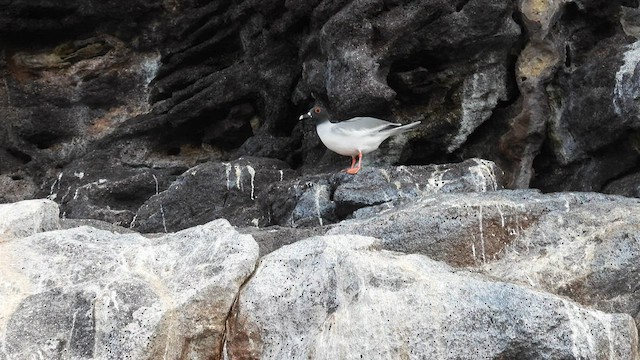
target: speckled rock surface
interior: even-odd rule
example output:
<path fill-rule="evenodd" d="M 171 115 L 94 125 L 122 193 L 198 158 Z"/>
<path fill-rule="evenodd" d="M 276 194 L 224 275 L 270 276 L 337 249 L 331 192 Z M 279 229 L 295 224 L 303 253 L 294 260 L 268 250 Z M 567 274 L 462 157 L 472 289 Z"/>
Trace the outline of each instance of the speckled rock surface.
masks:
<path fill-rule="evenodd" d="M 444 264 L 419 255 L 408 255 L 380 250 L 379 243 L 373 238 L 343 235 L 311 238 L 283 248 L 264 257 L 253 276 L 241 291 L 228 322 L 225 352 L 228 359 L 281 359 L 285 358 L 342 359 L 432 358 L 441 359 L 638 359 L 637 332 L 632 318 L 625 314 L 609 314 L 585 308 L 564 298 L 525 287 L 502 282 L 464 271 L 456 271 Z"/>
<path fill-rule="evenodd" d="M 568 202 L 565 209 L 542 214 L 533 225 L 523 231 L 504 251 L 501 260 L 488 263 L 482 267 L 487 273 L 505 281 L 516 282 L 568 297 L 582 304 L 608 312 L 626 312 L 640 322 L 640 295 L 637 290 L 640 279 L 640 201 L 618 197 L 593 196 L 579 201 Z"/>
<path fill-rule="evenodd" d="M 210 359 L 219 357 L 226 318 L 239 287 L 252 272 L 258 257 L 258 246 L 250 236 L 238 234 L 226 221 L 220 220 L 180 232 L 150 239 L 137 234 L 119 234 L 84 226 L 67 230 L 45 232 L 0 243 L 0 304 L 0 360 L 37 358 L 56 359 L 137 359 L 160 358 L 183 359 Z"/>
<path fill-rule="evenodd" d="M 459 194 L 438 194 L 424 197 L 415 202 L 394 208 L 383 209 L 376 217 L 349 220 L 336 224 L 326 234 L 357 234 L 380 238 L 385 249 L 409 253 L 419 253 L 455 266 L 472 266 L 489 262 L 502 256 L 505 248 L 519 237 L 524 230 L 535 224 L 540 215 L 553 211 L 563 211 L 568 206 L 589 197 L 581 194 L 551 196 L 530 190 Z"/>

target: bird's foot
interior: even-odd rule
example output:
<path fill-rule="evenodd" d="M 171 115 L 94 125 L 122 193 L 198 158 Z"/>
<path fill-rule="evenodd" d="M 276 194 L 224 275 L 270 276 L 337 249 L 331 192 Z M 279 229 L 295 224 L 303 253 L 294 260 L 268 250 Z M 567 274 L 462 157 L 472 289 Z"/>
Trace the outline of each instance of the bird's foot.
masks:
<path fill-rule="evenodd" d="M 344 171 L 349 174 L 354 175 L 358 173 L 360 169 L 360 167 L 355 167 L 357 168 L 353 168 L 345 169 Z"/>

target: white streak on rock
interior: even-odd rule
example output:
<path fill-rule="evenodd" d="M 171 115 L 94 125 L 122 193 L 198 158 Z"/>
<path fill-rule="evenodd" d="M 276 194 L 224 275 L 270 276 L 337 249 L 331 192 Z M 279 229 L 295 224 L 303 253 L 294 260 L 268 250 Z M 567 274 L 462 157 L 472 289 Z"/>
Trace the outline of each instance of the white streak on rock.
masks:
<path fill-rule="evenodd" d="M 471 245 L 472 251 L 472 255 L 474 259 L 474 260 L 478 258 L 477 257 L 475 246 L 474 240 L 473 239 Z"/>
<path fill-rule="evenodd" d="M 320 194 L 323 189 L 326 186 L 317 184 L 315 186 L 315 192 L 314 197 L 316 210 L 319 223 L 320 226 L 323 226 L 323 220 L 321 214 L 320 203 L 319 198 L 320 200 Z"/>
<path fill-rule="evenodd" d="M 223 163 L 224 167 L 225 165 L 226 183 L 226 187 L 228 191 L 231 187 L 230 180 L 231 164 L 229 163 Z"/>
<path fill-rule="evenodd" d="M 503 228 L 505 227 L 505 223 L 504 214 L 503 214 L 501 206 L 499 204 L 495 204 L 496 208 L 500 216 L 501 220 L 501 227 Z"/>
<path fill-rule="evenodd" d="M 133 218 L 131 224 L 129 226 L 130 229 L 133 229 L 135 227 L 135 223 L 137 219 L 138 214 L 136 213 Z"/>
<path fill-rule="evenodd" d="M 242 174 L 242 168 L 238 165 L 234 165 L 234 169 L 236 178 L 236 188 L 242 190 L 242 184 L 241 180 Z"/>
<path fill-rule="evenodd" d="M 248 172 L 250 175 L 250 179 L 251 191 L 250 196 L 251 200 L 255 200 L 254 193 L 255 188 L 254 187 L 255 174 L 255 170 L 252 166 L 248 165 L 246 167 Z"/>
<path fill-rule="evenodd" d="M 160 66 L 161 61 L 161 56 L 158 52 L 155 55 L 146 59 L 141 64 L 141 68 L 143 71 L 144 79 L 143 83 L 146 88 L 156 76 Z"/>
<path fill-rule="evenodd" d="M 157 196 L 159 193 L 159 183 L 157 178 L 155 174 L 152 174 L 152 176 L 155 182 L 155 192 Z"/>
<path fill-rule="evenodd" d="M 53 200 L 57 197 L 57 194 L 54 194 L 54 189 L 56 189 L 56 184 L 58 190 L 60 187 L 60 183 L 63 176 L 63 172 L 60 172 L 57 177 L 55 181 L 52 184 L 50 188 L 50 193 L 47 197 L 48 199 Z"/>
<path fill-rule="evenodd" d="M 379 169 L 380 173 L 384 176 L 387 182 L 390 183 L 391 181 L 391 179 L 389 173 L 384 169 Z"/>
<path fill-rule="evenodd" d="M 438 192 L 446 185 L 452 181 L 450 180 L 444 180 L 444 175 L 449 171 L 448 169 L 443 171 L 441 170 L 437 170 L 427 179 L 427 183 L 425 188 L 425 192 L 434 193 Z"/>
<path fill-rule="evenodd" d="M 164 205 L 160 204 L 160 212 L 162 219 L 163 228 L 165 233 L 169 232 L 167 231 L 166 220 L 163 206 Z M 156 195 L 160 194 L 159 193 L 159 185 L 157 177 L 156 178 L 155 174 L 152 174 L 153 177 L 155 182 L 156 191 Z"/>
<path fill-rule="evenodd" d="M 162 217 L 162 221 L 164 232 L 167 233 L 166 220 L 163 205 L 160 205 L 160 212 Z"/>

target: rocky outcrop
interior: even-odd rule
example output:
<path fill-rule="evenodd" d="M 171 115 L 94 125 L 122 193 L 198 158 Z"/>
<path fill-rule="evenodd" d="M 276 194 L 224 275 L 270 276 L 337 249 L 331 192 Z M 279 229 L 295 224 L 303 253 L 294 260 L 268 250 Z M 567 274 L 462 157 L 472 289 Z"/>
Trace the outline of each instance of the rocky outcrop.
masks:
<path fill-rule="evenodd" d="M 479 159 L 472 159 L 456 164 L 424 166 L 378 167 L 367 167 L 354 177 L 340 172 L 300 176 L 281 161 L 264 158 L 244 157 L 232 162 L 211 162 L 196 166 L 178 177 L 166 190 L 154 195 L 140 207 L 130 223 L 130 228 L 144 232 L 162 232 L 179 230 L 218 218 L 230 218 L 234 226 L 248 226 L 265 227 L 273 225 L 292 227 L 309 227 L 334 223 L 347 217 L 357 216 L 362 217 L 380 207 L 392 207 L 396 204 L 434 193 L 490 191 L 502 188 L 502 172 L 492 162 Z M 109 189 L 110 183 L 104 180 L 103 188 Z M 91 194 L 96 189 L 87 189 Z"/>
<path fill-rule="evenodd" d="M 270 225 L 258 202 L 274 183 L 290 179 L 295 175 L 287 164 L 279 160 L 260 158 L 242 158 L 229 163 L 217 162 L 206 163 L 192 168 L 180 176 L 166 190 L 151 197 L 138 210 L 130 228 L 144 232 L 163 232 L 179 230 L 218 218 L 230 218 L 236 226 L 248 225 L 257 226 Z"/>
<path fill-rule="evenodd" d="M 343 235 L 311 238 L 279 250 L 264 257 L 250 281 L 243 288 L 229 318 L 225 352 L 229 359 L 272 359 L 293 358 L 334 359 L 339 358 L 530 359 L 637 359 L 637 329 L 629 315 L 614 315 L 584 308 L 564 298 L 452 268 L 423 256 L 395 253 L 382 250 L 374 238 Z"/>
<path fill-rule="evenodd" d="M 174 359 L 311 357 L 315 358 L 376 357 L 495 358 L 639 359 L 637 329 L 638 314 L 637 277 L 640 200 L 592 193 L 566 193 L 545 195 L 535 191 L 496 190 L 487 192 L 423 194 L 415 199 L 408 198 L 375 215 L 359 216 L 323 227 L 262 229 L 250 227 L 260 244 L 260 264 L 258 246 L 251 236 L 238 234 L 224 219 L 172 233 L 148 237 L 98 221 L 58 220 L 58 206 L 50 200 L 36 200 L 0 206 L 4 238 L 0 245 L 1 263 L 0 358 L 28 358 L 32 355 L 50 358 L 75 357 L 93 359 L 166 357 Z M 280 232 L 281 243 L 269 242 L 269 234 Z M 378 239 L 354 234 L 375 235 Z"/>
<path fill-rule="evenodd" d="M 503 174 L 492 162 L 476 159 L 471 159 L 461 163 L 429 166 L 369 167 L 362 170 L 354 177 L 343 173 L 306 176 L 292 180 L 276 183 L 261 197 L 261 202 L 266 210 L 271 225 L 298 227 L 323 226 L 349 217 L 366 217 L 376 213 L 381 209 L 388 209 L 405 202 L 409 202 L 430 194 L 456 192 L 477 192 L 494 191 L 503 188 Z"/>
<path fill-rule="evenodd" d="M 0 346 L 3 359 L 25 359 L 36 357 L 51 359 L 71 358 L 94 359 L 136 359 L 159 358 L 186 359 L 209 359 L 220 357 L 226 318 L 240 286 L 252 272 L 257 261 L 258 247 L 250 236 L 238 234 L 224 219 L 161 237 L 146 238 L 138 234 L 120 234 L 84 226 L 67 230 L 42 232 L 34 235 L 23 233 L 19 237 L 0 244 L 0 276 L 3 280 L 0 289 Z M 45 223 L 57 223 L 58 215 L 48 210 L 56 204 L 45 200 L 33 218 L 43 218 Z M 33 208 L 32 203 L 18 203 L 13 207 L 24 213 Z M 11 210 L 0 207 L 3 218 Z M 12 227 L 17 235 L 20 225 Z M 34 230 L 43 231 L 51 229 L 39 228 Z"/>
<path fill-rule="evenodd" d="M 327 234 L 357 234 L 379 238 L 386 249 L 410 253 L 420 253 L 455 266 L 473 266 L 488 263 L 500 258 L 516 244 L 527 243 L 526 234 L 540 226 L 541 217 L 562 217 L 577 207 L 592 207 L 593 213 L 607 214 L 607 203 L 612 211 L 619 207 L 630 213 L 640 210 L 639 201 L 588 193 L 563 193 L 552 195 L 544 195 L 536 191 L 522 190 L 463 194 L 442 194 L 426 196 L 417 201 L 398 208 L 388 209 L 371 218 L 347 220 L 333 226 Z"/>
<path fill-rule="evenodd" d="M 339 158 L 327 153 L 310 124 L 299 124 L 296 118 L 316 100 L 326 104 L 337 120 L 357 115 L 373 115 L 401 122 L 422 120 L 420 128 L 403 139 L 382 146 L 375 165 L 448 163 L 474 157 L 492 160 L 505 171 L 505 185 L 510 188 L 538 187 L 546 191 L 571 190 L 608 191 L 630 194 L 614 186 L 617 180 L 637 173 L 637 38 L 637 1 L 464 1 L 418 0 L 404 3 L 304 1 L 218 2 L 207 4 L 191 1 L 155 3 L 135 0 L 122 7 L 92 1 L 56 3 L 37 1 L 11 1 L 0 14 L 0 32 L 4 34 L 0 54 L 0 144 L 0 202 L 48 196 L 61 204 L 64 216 L 76 218 L 90 217 L 128 226 L 146 200 L 168 188 L 185 171 L 207 162 L 227 163 L 243 156 L 277 159 L 307 175 L 333 169 Z"/>
<path fill-rule="evenodd" d="M 460 343 L 461 333 L 491 358 L 637 358 L 637 339 L 628 315 L 638 320 L 637 274 L 638 201 L 611 195 L 557 191 L 592 191 L 638 197 L 640 16 L 638 0 L 498 0 L 326 1 L 133 1 L 126 2 L 17 0 L 1 2 L 0 20 L 0 204 L 0 228 L 0 359 L 29 357 L 34 349 L 44 357 L 108 358 L 157 356 L 166 350 L 169 358 L 269 357 L 282 351 L 313 356 L 359 354 L 361 347 L 384 348 L 388 357 L 474 358 Z M 365 168 L 354 177 L 339 172 L 349 160 L 325 150 L 311 123 L 296 120 L 316 101 L 327 107 L 336 121 L 365 114 L 399 122 L 422 121 L 417 130 L 392 139 L 365 157 Z M 285 306 L 298 317 L 280 318 L 275 307 L 297 294 L 305 303 Z M 254 278 L 249 276 L 259 255 L 266 256 Z M 417 341 L 416 331 L 433 337 L 431 342 Z M 292 272 L 288 278 L 269 273 L 275 269 Z M 270 306 L 259 313 L 251 309 L 256 302 Z M 392 337 L 407 333 L 408 345 Z M 431 286 L 443 297 L 422 293 Z M 227 314 L 239 292 L 232 318 Z M 373 339 L 366 330 L 386 335 Z M 135 232 L 167 234 L 145 237 Z"/>

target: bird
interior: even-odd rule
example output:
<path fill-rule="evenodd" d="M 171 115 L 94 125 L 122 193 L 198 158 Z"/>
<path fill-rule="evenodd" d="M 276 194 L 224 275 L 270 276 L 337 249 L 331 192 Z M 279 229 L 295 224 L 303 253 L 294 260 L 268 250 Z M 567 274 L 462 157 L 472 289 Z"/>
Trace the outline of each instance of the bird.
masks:
<path fill-rule="evenodd" d="M 363 155 L 371 152 L 377 150 L 381 143 L 391 136 L 398 135 L 411 130 L 422 122 L 418 121 L 404 125 L 383 120 L 371 117 L 356 117 L 340 122 L 331 122 L 329 113 L 322 106 L 315 106 L 306 113 L 300 116 L 299 121 L 307 119 L 311 119 L 315 120 L 317 133 L 320 139 L 329 150 L 344 156 L 351 156 L 351 167 L 342 171 L 354 175 L 358 173 L 362 166 L 362 161 Z"/>

